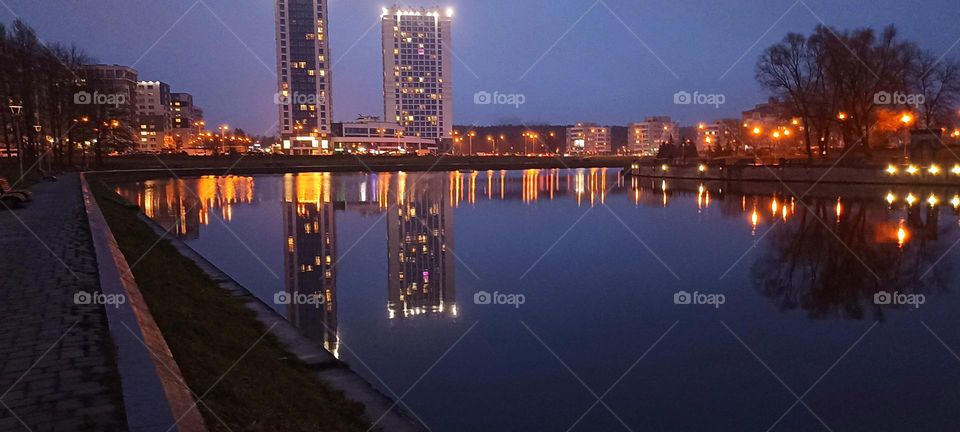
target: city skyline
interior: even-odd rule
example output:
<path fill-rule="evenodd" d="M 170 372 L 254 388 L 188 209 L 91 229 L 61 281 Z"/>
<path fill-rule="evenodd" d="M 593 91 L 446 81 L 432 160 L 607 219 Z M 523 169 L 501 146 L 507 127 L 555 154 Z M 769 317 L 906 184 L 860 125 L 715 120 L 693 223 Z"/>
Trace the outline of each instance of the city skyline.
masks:
<path fill-rule="evenodd" d="M 949 25 L 951 5 L 945 1 L 930 1 L 923 7 L 890 1 L 872 2 L 867 11 L 858 11 L 857 5 L 812 1 L 779 3 L 740 20 L 746 1 L 730 5 L 640 6 L 614 1 L 554 6 L 531 2 L 519 5 L 460 1 L 442 4 L 456 9 L 458 25 L 453 34 L 453 72 L 457 82 L 454 98 L 456 124 L 539 123 L 570 124 L 581 121 L 624 125 L 654 115 L 669 115 L 683 124 L 732 117 L 767 98 L 753 78 L 753 66 L 760 51 L 790 32 L 808 32 L 821 21 L 842 28 L 896 24 L 905 38 L 913 39 L 936 53 L 955 56 L 957 35 Z M 272 59 L 275 43 L 272 6 L 250 3 L 228 3 L 216 0 L 173 2 L 157 5 L 139 1 L 106 9 L 56 0 L 65 13 L 53 18 L 37 5 L 11 0 L 0 11 L 0 21 L 9 22 L 18 16 L 35 27 L 42 40 L 49 42 L 74 42 L 103 63 L 128 64 L 138 69 L 145 77 L 170 83 L 173 88 L 189 88 L 214 124 L 227 123 L 258 134 L 269 130 L 276 121 L 276 79 Z M 383 107 L 379 43 L 376 33 L 382 2 L 354 1 L 351 8 L 335 0 L 330 6 L 330 41 L 334 68 L 333 99 L 339 100 L 333 121 L 347 121 L 359 114 L 378 114 Z M 724 106 L 675 106 L 671 97 L 678 91 L 726 94 Z M 474 104 L 474 94 L 481 91 L 524 94 L 527 103 L 518 107 Z M 521 17 L 539 31 L 518 31 L 504 25 L 509 17 Z M 118 20 L 129 9 L 156 17 L 151 20 Z M 578 68 L 569 67 L 571 54 L 579 56 Z M 724 34 L 723 45 L 710 34 Z M 567 86 L 582 80 L 590 85 Z M 134 36 L 133 26 L 145 30 Z M 588 80 L 603 75 L 603 81 Z"/>

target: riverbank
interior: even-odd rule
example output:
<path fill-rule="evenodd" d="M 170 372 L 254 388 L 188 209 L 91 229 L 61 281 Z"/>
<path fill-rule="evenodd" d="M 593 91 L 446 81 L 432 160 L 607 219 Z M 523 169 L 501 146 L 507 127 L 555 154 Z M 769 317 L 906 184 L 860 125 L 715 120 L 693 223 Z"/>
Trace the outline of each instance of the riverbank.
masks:
<path fill-rule="evenodd" d="M 348 400 L 342 393 L 316 379 L 317 366 L 304 363 L 284 348 L 279 340 L 257 320 L 256 313 L 247 307 L 243 298 L 225 290 L 192 261 L 180 253 L 169 241 L 161 239 L 139 216 L 138 209 L 131 207 L 94 179 L 90 185 L 123 255 L 132 265 L 133 275 L 191 391 L 203 399 L 197 406 L 210 430 L 314 431 L 356 431 L 369 429 L 369 420 L 364 415 L 364 405 Z M 343 366 L 328 364 L 329 369 Z"/>
<path fill-rule="evenodd" d="M 960 186 L 960 165 L 914 164 L 898 165 L 894 164 L 882 165 L 845 165 L 792 163 L 769 165 L 735 164 L 709 164 L 705 163 L 680 165 L 648 163 L 644 164 L 634 163 L 625 171 L 630 175 L 642 178 L 654 178 L 733 182 L 766 182 L 789 183 L 828 184 L 920 185 L 927 186 Z"/>

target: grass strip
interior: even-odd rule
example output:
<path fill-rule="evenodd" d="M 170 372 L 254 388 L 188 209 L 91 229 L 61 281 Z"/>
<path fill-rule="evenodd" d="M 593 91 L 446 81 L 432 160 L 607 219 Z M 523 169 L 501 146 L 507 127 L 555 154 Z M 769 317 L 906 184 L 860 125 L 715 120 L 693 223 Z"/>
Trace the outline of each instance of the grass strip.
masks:
<path fill-rule="evenodd" d="M 264 335 L 267 330 L 243 304 L 241 300 L 231 296 L 190 260 L 182 255 L 165 239 L 157 242 L 158 236 L 138 215 L 139 209 L 128 204 L 96 179 L 90 179 L 91 188 L 122 252 L 130 264 L 137 263 L 132 270 L 137 283 L 191 390 L 203 399 L 199 406 L 208 428 L 213 431 L 366 431 L 370 424 L 363 416 L 363 405 L 345 399 L 342 393 L 321 383 L 310 369 L 285 350 L 271 334 Z"/>

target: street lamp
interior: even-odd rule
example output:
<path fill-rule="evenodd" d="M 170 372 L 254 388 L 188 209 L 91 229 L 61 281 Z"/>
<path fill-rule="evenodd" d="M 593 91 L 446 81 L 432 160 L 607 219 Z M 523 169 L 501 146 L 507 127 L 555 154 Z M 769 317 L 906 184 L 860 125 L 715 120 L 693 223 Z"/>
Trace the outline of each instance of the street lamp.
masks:
<path fill-rule="evenodd" d="M 18 158 L 19 164 L 20 178 L 22 178 L 24 173 L 23 168 L 22 136 L 20 131 L 19 120 L 23 107 L 21 102 L 15 102 L 11 99 L 9 104 L 9 108 L 14 118 L 15 132 L 16 133 Z"/>
<path fill-rule="evenodd" d="M 900 121 L 904 126 L 904 134 L 906 134 L 907 128 L 914 120 L 913 116 L 909 113 L 905 113 L 900 117 Z M 903 148 L 904 154 L 904 160 L 908 160 L 908 145 L 906 141 L 901 134 L 901 140 Z"/>
<path fill-rule="evenodd" d="M 475 136 L 476 136 L 476 132 L 475 131 L 471 131 L 468 133 L 469 143 L 469 154 L 472 155 L 473 155 L 472 146 L 472 141 Z"/>

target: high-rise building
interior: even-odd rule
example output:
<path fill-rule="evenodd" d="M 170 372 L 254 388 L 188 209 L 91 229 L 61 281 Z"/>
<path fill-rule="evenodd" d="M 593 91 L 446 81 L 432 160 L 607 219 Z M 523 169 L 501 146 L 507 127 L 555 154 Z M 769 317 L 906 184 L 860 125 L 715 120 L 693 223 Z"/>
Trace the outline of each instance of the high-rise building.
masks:
<path fill-rule="evenodd" d="M 326 0 L 275 0 L 277 54 L 278 90 L 275 100 L 279 107 L 279 128 L 283 142 L 283 150 L 289 154 L 322 154 L 330 151 L 328 138 L 331 131 L 332 116 L 331 111 L 331 63 L 328 36 L 328 9 Z"/>
<path fill-rule="evenodd" d="M 647 117 L 643 122 L 633 123 L 628 126 L 628 133 L 627 148 L 629 153 L 636 155 L 652 156 L 656 155 L 661 144 L 671 142 L 675 144 L 680 144 L 680 128 L 678 123 L 672 121 L 670 117 L 666 116 L 656 116 L 652 117 Z"/>
<path fill-rule="evenodd" d="M 452 143 L 452 76 L 451 25 L 453 13 L 452 9 L 414 9 L 395 6 L 391 8 L 384 8 L 381 16 L 383 49 L 385 120 L 399 123 L 407 134 L 438 141 L 440 152 L 448 151 Z"/>
<path fill-rule="evenodd" d="M 173 138 L 170 133 L 172 127 L 170 86 L 166 83 L 158 81 L 139 81 L 137 85 L 136 103 L 139 119 L 139 127 L 138 131 L 139 141 L 137 147 L 139 151 L 148 152 L 159 152 L 163 150 L 170 150 L 174 148 Z"/>
<path fill-rule="evenodd" d="M 567 152 L 575 154 L 605 154 L 610 152 L 611 146 L 611 134 L 609 128 L 593 123 L 588 123 L 584 122 L 567 129 Z"/>

